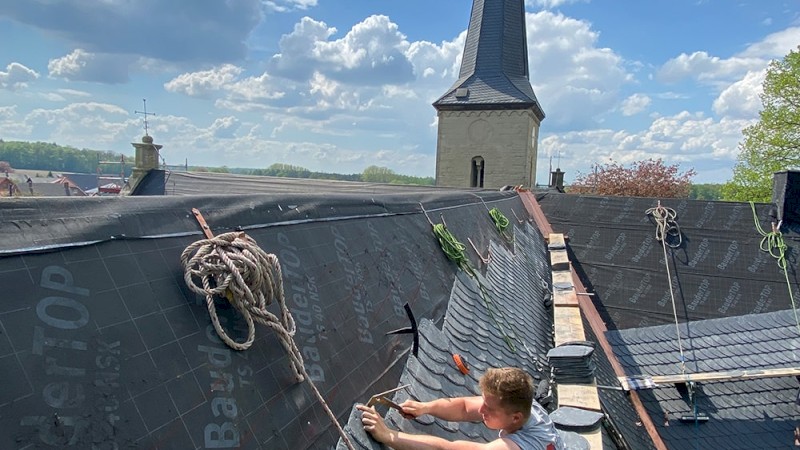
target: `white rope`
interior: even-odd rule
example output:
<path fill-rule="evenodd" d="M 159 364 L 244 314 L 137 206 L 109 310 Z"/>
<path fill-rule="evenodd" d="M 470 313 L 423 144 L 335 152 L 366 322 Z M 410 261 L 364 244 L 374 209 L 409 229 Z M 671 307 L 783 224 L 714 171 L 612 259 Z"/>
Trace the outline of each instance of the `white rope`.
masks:
<path fill-rule="evenodd" d="M 657 206 L 649 209 L 644 212 L 648 215 L 652 215 L 656 222 L 656 232 L 655 236 L 658 241 L 666 242 L 670 236 L 678 238 L 676 243 L 665 243 L 672 248 L 677 248 L 681 246 L 682 242 L 682 235 L 678 224 L 676 220 L 677 214 L 674 209 L 661 206 L 660 201 L 658 201 Z"/>
<path fill-rule="evenodd" d="M 656 239 L 661 241 L 667 274 L 674 319 L 676 327 L 677 339 L 680 355 L 680 369 L 682 374 L 685 374 L 685 359 L 681 336 L 677 314 L 675 298 L 672 284 L 672 280 L 667 253 L 667 246 L 674 248 L 679 247 L 682 240 L 679 228 L 675 220 L 677 216 L 676 212 L 672 209 L 661 206 L 659 200 L 657 207 L 646 210 L 646 215 L 652 215 L 655 220 L 657 225 L 656 234 Z M 676 232 L 679 239 L 677 245 L 666 244 L 667 237 L 671 235 L 674 236 Z"/>
<path fill-rule="evenodd" d="M 268 254 L 258 246 L 255 240 L 242 232 L 230 232 L 208 239 L 199 240 L 188 246 L 181 254 L 185 282 L 191 290 L 205 297 L 212 323 L 220 338 L 231 348 L 239 351 L 248 349 L 253 344 L 255 337 L 255 321 L 265 325 L 276 331 L 282 345 L 288 354 L 291 367 L 297 382 L 307 381 L 331 420 L 336 426 L 343 441 L 349 450 L 354 450 L 352 443 L 305 370 L 302 355 L 293 338 L 296 328 L 294 320 L 286 305 L 283 287 L 281 266 L 275 254 Z M 215 296 L 225 298 L 244 318 L 248 326 L 248 336 L 244 342 L 237 342 L 229 336 L 219 321 L 214 300 Z M 266 309 L 275 298 L 280 308 L 280 318 Z M 194 279 L 200 279 L 200 286 Z"/>

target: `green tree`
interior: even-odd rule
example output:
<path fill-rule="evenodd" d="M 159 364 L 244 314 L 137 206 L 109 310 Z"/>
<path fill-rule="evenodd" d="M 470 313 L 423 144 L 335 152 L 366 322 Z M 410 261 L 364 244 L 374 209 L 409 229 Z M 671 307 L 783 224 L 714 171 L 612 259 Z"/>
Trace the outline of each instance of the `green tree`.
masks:
<path fill-rule="evenodd" d="M 362 181 L 366 182 L 383 183 L 391 183 L 398 175 L 390 169 L 385 167 L 373 166 L 366 167 L 362 173 Z"/>
<path fill-rule="evenodd" d="M 121 161 L 122 154 L 109 151 L 100 151 L 60 146 L 54 143 L 11 141 L 2 141 L 0 145 L 0 160 L 7 161 L 11 166 L 19 168 L 50 170 L 83 173 L 95 173 L 99 166 L 104 173 L 120 173 L 122 165 L 114 165 L 110 167 L 103 162 L 108 161 Z M 124 168 L 127 175 L 131 173 L 131 163 Z"/>
<path fill-rule="evenodd" d="M 690 199 L 705 200 L 721 200 L 721 194 L 722 184 L 692 184 L 689 196 Z"/>
<path fill-rule="evenodd" d="M 800 166 L 800 46 L 779 61 L 774 59 L 768 67 L 761 96 L 763 108 L 759 115 L 759 121 L 743 130 L 744 139 L 739 146 L 739 152 L 732 179 L 723 186 L 722 193 L 724 200 L 764 202 L 771 201 L 772 178 L 774 172 Z"/>
<path fill-rule="evenodd" d="M 627 167 L 613 161 L 603 165 L 594 165 L 592 174 L 579 174 L 577 178 L 567 189 L 567 193 L 590 194 L 613 196 L 651 197 L 668 198 L 685 198 L 689 196 L 692 178 L 695 174 L 693 168 L 680 174 L 678 165 L 665 165 L 661 159 L 650 159 L 642 161 L 637 161 Z"/>

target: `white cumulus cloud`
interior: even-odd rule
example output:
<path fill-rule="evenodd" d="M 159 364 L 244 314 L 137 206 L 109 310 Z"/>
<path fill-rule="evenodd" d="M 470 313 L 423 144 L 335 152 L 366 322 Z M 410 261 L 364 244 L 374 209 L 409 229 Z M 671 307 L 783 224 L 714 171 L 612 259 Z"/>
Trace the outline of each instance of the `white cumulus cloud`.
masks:
<path fill-rule="evenodd" d="M 128 72 L 131 60 L 123 56 L 119 55 L 91 53 L 79 48 L 71 53 L 59 58 L 51 59 L 48 64 L 49 76 L 53 78 L 62 78 L 74 81 L 85 81 L 107 83 L 123 83 L 128 81 Z"/>
<path fill-rule="evenodd" d="M 0 88 L 11 89 L 18 89 L 27 87 L 27 83 L 36 79 L 40 76 L 38 73 L 22 64 L 16 62 L 12 62 L 6 67 L 6 71 L 0 71 Z"/>
<path fill-rule="evenodd" d="M 317 6 L 317 0 L 265 0 L 263 3 L 267 10 L 278 12 L 288 12 L 296 10 L 306 10 L 311 8 Z"/>
<path fill-rule="evenodd" d="M 646 110 L 651 103 L 651 98 L 646 95 L 637 93 L 630 96 L 623 101 L 621 105 L 621 110 L 624 116 L 631 116 Z"/>
<path fill-rule="evenodd" d="M 581 2 L 589 3 L 589 0 L 525 0 L 525 5 L 546 9 L 554 9 L 566 4 L 571 4 Z"/>
<path fill-rule="evenodd" d="M 548 126 L 560 129 L 580 128 L 596 124 L 599 117 L 613 109 L 618 103 L 619 92 L 623 86 L 632 82 L 632 75 L 626 71 L 622 57 L 610 49 L 597 46 L 599 34 L 592 29 L 590 23 L 547 11 L 527 15 L 527 24 L 530 74 L 531 82 L 547 116 Z"/>
<path fill-rule="evenodd" d="M 745 76 L 749 72 L 761 70 L 767 65 L 770 60 L 782 58 L 797 46 L 800 41 L 800 27 L 792 27 L 769 35 L 760 41 L 750 45 L 744 50 L 728 58 L 713 56 L 704 51 L 696 51 L 690 54 L 684 53 L 666 62 L 657 72 L 656 76 L 658 80 L 669 83 L 679 82 L 687 78 L 694 79 L 710 85 L 715 85 L 722 89 Z"/>
<path fill-rule="evenodd" d="M 404 53 L 409 45 L 405 37 L 387 16 L 373 15 L 356 24 L 343 38 L 335 40 L 328 39 L 336 33 L 336 29 L 328 27 L 325 23 L 306 17 L 296 24 L 292 32 L 282 37 L 279 44 L 281 51 L 272 58 L 271 67 L 275 74 L 300 81 L 308 80 L 315 71 L 341 82 L 353 85 L 375 85 L 405 83 L 414 80 L 413 66 Z"/>
<path fill-rule="evenodd" d="M 715 113 L 721 116 L 725 116 L 743 119 L 752 119 L 758 117 L 758 113 L 762 107 L 760 96 L 762 92 L 762 85 L 766 75 L 766 70 L 748 72 L 743 79 L 732 84 L 723 90 L 713 103 L 713 109 Z"/>
<path fill-rule="evenodd" d="M 166 90 L 172 92 L 181 93 L 195 97 L 206 97 L 212 92 L 220 90 L 226 85 L 234 81 L 242 73 L 244 69 L 231 64 L 226 64 L 207 70 L 182 74 L 164 84 Z"/>

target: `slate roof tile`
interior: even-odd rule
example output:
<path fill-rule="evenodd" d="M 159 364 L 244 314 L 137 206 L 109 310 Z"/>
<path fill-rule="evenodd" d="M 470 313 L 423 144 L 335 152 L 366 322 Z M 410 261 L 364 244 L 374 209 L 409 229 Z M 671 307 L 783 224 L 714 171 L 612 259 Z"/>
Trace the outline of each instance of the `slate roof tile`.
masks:
<path fill-rule="evenodd" d="M 798 411 L 793 401 L 799 385 L 793 376 L 708 383 L 700 383 L 695 391 L 698 411 L 709 415 L 710 421 L 699 425 L 681 423 L 676 420 L 682 415 L 691 415 L 693 407 L 687 396 L 681 395 L 674 386 L 665 386 L 649 391 L 642 391 L 641 399 L 654 419 L 667 410 L 673 419 L 670 427 L 664 427 L 660 420 L 655 421 L 660 434 L 670 448 L 689 449 L 699 446 L 703 448 L 785 448 L 796 423 Z M 684 340 L 688 369 L 696 371 L 712 371 L 788 367 L 795 366 L 800 357 L 800 347 L 791 344 L 797 339 L 795 325 L 789 318 L 791 310 L 729 318 L 690 322 L 682 325 L 693 338 Z M 667 333 L 668 328 L 674 329 L 674 325 L 608 332 L 607 336 L 615 346 L 615 351 L 628 374 L 647 373 L 658 375 L 677 373 L 674 366 L 665 362 L 677 358 L 678 352 L 665 346 L 652 345 L 654 337 Z M 651 354 L 658 350 L 664 353 Z"/>
<path fill-rule="evenodd" d="M 523 367 L 540 379 L 548 370 L 544 355 L 552 346 L 552 311 L 545 308 L 543 299 L 549 288 L 539 277 L 547 275 L 549 281 L 548 263 L 543 239 L 534 237 L 539 233 L 533 226 L 515 227 L 514 254 L 496 242 L 491 244 L 493 258 L 484 275 L 478 275 L 477 281 L 460 272 L 456 276 L 441 331 L 431 322 L 424 318 L 419 321 L 420 347 L 418 357 L 409 356 L 398 384 L 410 384 L 408 392 L 395 394 L 395 400 L 399 401 L 410 396 L 422 401 L 443 397 L 479 394 L 478 379 L 488 368 L 508 365 Z M 492 440 L 497 437 L 496 431 L 488 430 L 483 424 L 454 423 L 423 416 L 414 420 L 406 420 L 392 410 L 387 417 L 401 429 L 410 432 L 431 434 L 451 439 Z M 503 342 L 503 336 L 487 311 L 486 301 L 482 297 L 477 282 L 484 284 L 497 320 L 506 332 L 517 337 L 515 353 Z M 452 360 L 452 353 L 458 353 L 465 359 L 470 370 L 466 375 L 460 374 Z"/>

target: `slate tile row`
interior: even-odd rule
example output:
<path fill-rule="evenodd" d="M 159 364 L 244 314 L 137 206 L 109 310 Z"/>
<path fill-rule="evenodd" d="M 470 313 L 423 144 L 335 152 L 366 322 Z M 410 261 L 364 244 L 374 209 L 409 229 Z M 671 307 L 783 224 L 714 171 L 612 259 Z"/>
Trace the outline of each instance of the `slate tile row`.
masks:
<path fill-rule="evenodd" d="M 549 290 L 549 275 L 545 244 L 534 227 L 526 224 L 525 228 L 516 227 L 513 254 L 502 245 L 491 243 L 492 259 L 484 275 L 479 273 L 476 280 L 461 272 L 456 275 L 442 329 L 425 318 L 419 321 L 420 344 L 418 356 L 409 356 L 398 385 L 410 384 L 408 388 L 394 394 L 393 400 L 399 403 L 409 398 L 426 401 L 444 397 L 479 395 L 478 380 L 489 367 L 512 366 L 523 367 L 537 378 L 546 377 L 549 372 L 543 356 L 553 345 L 552 312 L 544 306 L 544 296 Z M 455 423 L 424 416 L 414 420 L 403 419 L 395 410 L 389 410 L 385 415 L 388 424 L 410 433 L 425 433 L 453 440 L 490 441 L 497 437 L 496 431 L 489 430 L 481 423 Z M 360 422 L 360 412 L 353 408 L 346 429 L 354 444 L 361 449 L 374 449 L 381 448 L 366 435 Z M 453 360 L 454 353 L 461 355 L 470 369 L 469 374 L 461 374 Z M 504 341 L 504 334 L 514 336 L 515 352 Z M 337 449 L 346 448 L 340 439 Z M 504 331 L 498 329 L 498 323 Z"/>
<path fill-rule="evenodd" d="M 800 383 L 792 376 L 731 381 L 699 383 L 694 390 L 694 397 L 690 398 L 686 390 L 677 386 L 666 386 L 640 393 L 643 402 L 669 447 L 678 449 L 711 448 L 741 449 L 750 448 L 789 448 L 800 411 L 795 401 Z M 693 322 L 681 325 L 681 333 L 690 333 L 691 338 L 683 340 L 688 370 L 694 372 L 795 367 L 800 359 L 800 342 L 791 310 Z M 680 373 L 674 325 L 607 332 L 608 337 L 627 374 L 667 375 Z M 693 417 L 695 409 L 711 419 L 702 423 L 681 423 L 681 416 Z M 673 339 L 673 345 L 657 341 L 664 338 Z"/>

